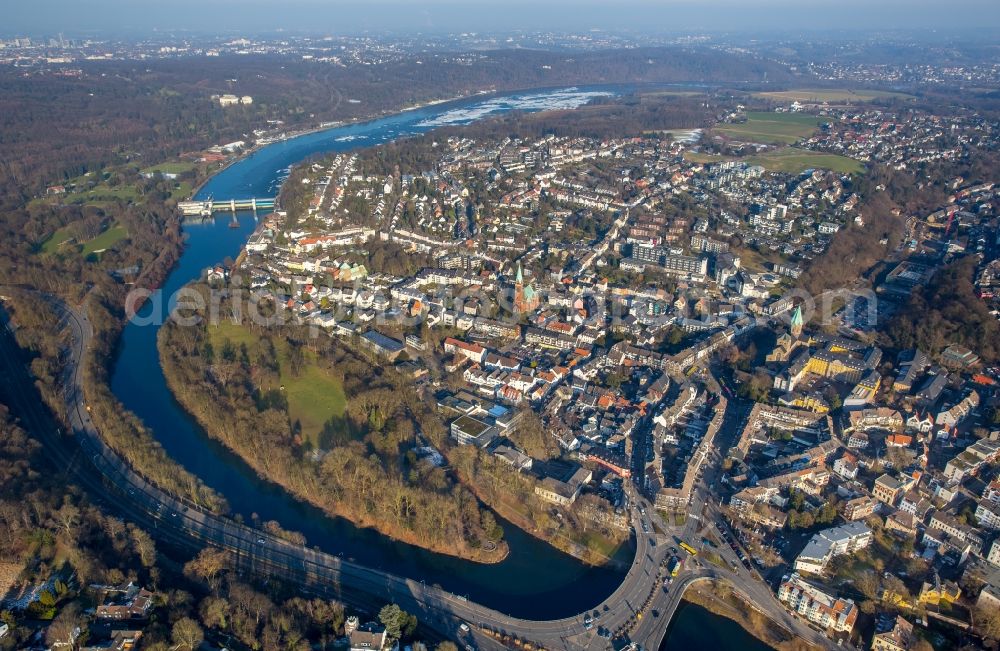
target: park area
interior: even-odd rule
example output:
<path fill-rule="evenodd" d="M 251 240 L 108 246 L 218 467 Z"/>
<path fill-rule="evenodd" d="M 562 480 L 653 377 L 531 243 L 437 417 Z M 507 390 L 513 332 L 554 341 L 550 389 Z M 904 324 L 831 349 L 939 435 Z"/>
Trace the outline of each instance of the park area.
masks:
<path fill-rule="evenodd" d="M 64 250 L 75 250 L 85 257 L 93 255 L 99 255 L 104 251 L 110 248 L 128 236 L 127 230 L 121 226 L 113 225 L 92 239 L 81 242 L 75 240 L 67 227 L 58 230 L 41 244 L 41 252 L 49 254 L 54 254 Z"/>
<path fill-rule="evenodd" d="M 269 387 L 281 390 L 287 400 L 289 417 L 292 423 L 299 423 L 303 439 L 310 442 L 314 447 L 322 447 L 321 434 L 332 419 L 338 419 L 344 416 L 347 401 L 341 382 L 322 364 L 313 352 L 303 347 L 301 363 L 293 364 L 291 346 L 283 337 L 276 336 L 272 338 L 279 361 L 279 377 L 280 387 Z M 248 327 L 224 320 L 217 325 L 209 325 L 206 331 L 217 355 L 222 354 L 227 342 L 238 351 L 245 343 L 250 359 L 256 359 L 255 349 L 262 345 L 262 337 L 250 331 Z M 298 374 L 292 371 L 298 365 Z"/>

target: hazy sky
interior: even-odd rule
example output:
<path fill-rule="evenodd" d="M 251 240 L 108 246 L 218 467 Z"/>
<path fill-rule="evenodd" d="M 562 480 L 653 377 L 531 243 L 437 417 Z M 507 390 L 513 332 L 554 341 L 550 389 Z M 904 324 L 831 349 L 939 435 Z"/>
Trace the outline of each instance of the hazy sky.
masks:
<path fill-rule="evenodd" d="M 514 29 L 543 29 L 576 30 L 599 28 L 665 32 L 721 30 L 766 31 L 834 28 L 885 29 L 927 28 L 953 30 L 971 28 L 1000 30 L 1000 0 L 608 0 L 602 3 L 592 0 L 419 0 L 226 0 L 5 0 L 0 30 L 6 34 L 99 31 L 109 34 L 144 33 L 154 30 L 243 31 L 271 31 L 282 29 L 319 33 L 342 34 L 364 31 L 490 31 Z"/>

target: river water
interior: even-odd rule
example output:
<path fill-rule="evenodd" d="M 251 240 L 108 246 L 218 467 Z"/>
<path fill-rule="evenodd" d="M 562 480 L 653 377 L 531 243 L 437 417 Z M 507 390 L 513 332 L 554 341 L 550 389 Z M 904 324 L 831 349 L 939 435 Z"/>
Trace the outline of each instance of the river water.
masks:
<path fill-rule="evenodd" d="M 504 529 L 511 553 L 502 563 L 486 565 L 469 562 L 393 541 L 369 529 L 358 528 L 343 518 L 333 518 L 290 497 L 283 489 L 260 479 L 247 465 L 205 434 L 172 397 L 159 364 L 156 343 L 159 326 L 130 323 L 124 330 L 112 376 L 112 390 L 125 406 L 139 416 L 172 458 L 226 498 L 234 514 L 240 514 L 249 523 L 253 517 L 277 521 L 287 529 L 304 533 L 309 544 L 361 563 L 434 584 L 511 615 L 538 619 L 568 616 L 595 606 L 613 591 L 624 576 L 621 570 L 589 567 L 506 523 Z M 264 147 L 217 174 L 202 188 L 196 198 L 232 199 L 275 196 L 290 167 L 312 155 L 363 148 L 422 133 L 439 126 L 463 124 L 513 110 L 531 111 L 576 107 L 597 96 L 617 94 L 626 88 L 604 87 L 526 92 L 497 97 L 467 99 L 404 112 L 376 120 L 318 131 Z M 169 296 L 200 275 L 205 268 L 228 257 L 235 258 L 256 224 L 252 213 L 240 213 L 237 228 L 229 227 L 229 217 L 221 215 L 213 221 L 186 224 L 187 243 L 183 254 L 155 300 L 148 302 L 138 316 L 146 317 L 162 303 L 169 309 Z M 684 608 L 671 630 L 686 631 L 691 611 Z M 735 640 L 718 648 L 747 648 L 747 640 Z M 619 553 L 628 564 L 633 551 L 629 545 Z"/>

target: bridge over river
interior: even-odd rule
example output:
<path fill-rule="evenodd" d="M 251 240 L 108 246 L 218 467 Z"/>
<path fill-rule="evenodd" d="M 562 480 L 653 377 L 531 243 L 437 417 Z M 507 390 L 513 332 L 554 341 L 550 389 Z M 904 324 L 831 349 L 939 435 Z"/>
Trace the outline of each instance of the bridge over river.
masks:
<path fill-rule="evenodd" d="M 194 200 L 179 202 L 178 208 L 184 216 L 210 215 L 216 212 L 227 212 L 267 210 L 273 210 L 276 205 L 276 197 L 252 197 L 241 199 L 218 199 L 210 198 L 203 200 Z"/>

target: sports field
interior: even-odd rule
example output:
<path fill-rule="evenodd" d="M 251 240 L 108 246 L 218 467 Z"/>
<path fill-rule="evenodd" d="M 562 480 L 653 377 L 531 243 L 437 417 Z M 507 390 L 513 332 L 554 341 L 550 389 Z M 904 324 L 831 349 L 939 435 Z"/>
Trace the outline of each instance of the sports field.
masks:
<path fill-rule="evenodd" d="M 85 257 L 95 253 L 100 252 L 109 248 L 129 235 L 124 227 L 116 226 L 108 229 L 94 239 L 88 241 L 83 244 L 82 253 Z"/>
<path fill-rule="evenodd" d="M 840 173 L 849 174 L 861 172 L 864 168 L 862 163 L 854 159 L 839 155 L 789 147 L 748 158 L 747 162 L 759 165 L 770 171 L 795 174 L 813 168 L 825 169 Z"/>
<path fill-rule="evenodd" d="M 747 122 L 736 124 L 722 124 L 711 129 L 715 133 L 738 141 L 774 144 L 791 144 L 812 134 L 826 119 L 810 115 L 795 113 L 747 112 Z"/>
<path fill-rule="evenodd" d="M 112 226 L 93 239 L 80 243 L 75 243 L 66 250 L 75 250 L 77 246 L 84 257 L 107 249 L 128 236 L 127 228 L 119 226 Z M 71 236 L 67 227 L 57 231 L 41 243 L 41 252 L 46 253 L 56 253 L 70 240 Z"/>

